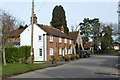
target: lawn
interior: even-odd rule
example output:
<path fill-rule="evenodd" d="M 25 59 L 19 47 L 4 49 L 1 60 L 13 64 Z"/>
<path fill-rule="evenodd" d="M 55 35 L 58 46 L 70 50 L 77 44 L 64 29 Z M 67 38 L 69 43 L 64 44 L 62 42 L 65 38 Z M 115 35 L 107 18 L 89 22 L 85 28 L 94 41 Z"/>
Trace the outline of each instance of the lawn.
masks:
<path fill-rule="evenodd" d="M 0 63 L 0 79 L 2 76 L 2 68 Z"/>
<path fill-rule="evenodd" d="M 7 63 L 7 66 L 3 66 L 2 64 L 2 76 L 3 78 L 17 74 L 24 73 L 29 71 L 33 71 L 33 70 L 46 68 L 48 66 L 44 66 L 41 64 L 19 64 L 21 63 L 12 64 L 8 63 L 10 64 Z"/>

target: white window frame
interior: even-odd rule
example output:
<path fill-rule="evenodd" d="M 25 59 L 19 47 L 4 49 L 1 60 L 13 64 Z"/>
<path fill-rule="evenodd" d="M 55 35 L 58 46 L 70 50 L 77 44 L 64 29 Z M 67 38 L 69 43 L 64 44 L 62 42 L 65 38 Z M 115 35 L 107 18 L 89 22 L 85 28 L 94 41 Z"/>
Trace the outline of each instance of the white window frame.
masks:
<path fill-rule="evenodd" d="M 60 36 L 59 38 L 59 43 L 61 43 L 62 42 L 62 38 Z"/>
<path fill-rule="evenodd" d="M 72 53 L 72 46 L 71 48 L 71 55 Z"/>
<path fill-rule="evenodd" d="M 38 41 L 42 41 L 42 37 L 40 34 L 38 37 Z M 39 40 L 39 37 L 41 36 L 41 40 Z"/>
<path fill-rule="evenodd" d="M 40 56 L 40 49 L 41 49 L 41 52 L 42 50 L 42 48 L 41 48 L 39 48 L 39 56 L 42 57 L 42 53 L 41 54 Z"/>
<path fill-rule="evenodd" d="M 53 35 L 50 35 L 49 37 L 49 41 L 52 42 L 53 42 Z"/>
<path fill-rule="evenodd" d="M 50 48 L 49 51 L 49 55 L 53 55 L 53 48 Z"/>
<path fill-rule="evenodd" d="M 70 45 L 71 43 L 71 38 L 69 41 Z"/>
<path fill-rule="evenodd" d="M 64 42 L 67 43 L 67 39 L 65 37 Z"/>
<path fill-rule="evenodd" d="M 59 48 L 59 55 L 62 55 L 62 50 L 63 49 Z"/>
<path fill-rule="evenodd" d="M 67 48 L 65 46 L 65 55 L 67 55 Z"/>
<path fill-rule="evenodd" d="M 71 54 L 71 49 L 69 49 L 68 52 L 68 54 Z"/>

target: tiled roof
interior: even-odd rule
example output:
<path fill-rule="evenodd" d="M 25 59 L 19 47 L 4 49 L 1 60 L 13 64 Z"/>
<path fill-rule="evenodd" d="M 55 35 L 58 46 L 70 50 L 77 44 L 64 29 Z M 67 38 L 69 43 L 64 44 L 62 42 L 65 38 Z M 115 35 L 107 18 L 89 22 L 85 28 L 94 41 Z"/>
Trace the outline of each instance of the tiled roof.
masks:
<path fill-rule="evenodd" d="M 60 31 L 60 30 L 50 26 L 45 26 L 38 24 L 37 24 L 40 28 L 46 32 L 47 32 L 47 34 L 55 36 L 60 36 L 60 37 L 72 39 L 71 37 L 64 33 Z"/>
<path fill-rule="evenodd" d="M 92 42 L 86 42 L 84 46 L 84 48 L 90 48 L 92 44 Z"/>
<path fill-rule="evenodd" d="M 55 36 L 59 36 L 63 38 L 65 38 L 74 39 L 72 38 L 66 34 L 60 31 L 60 30 L 50 26 L 46 26 L 38 24 L 36 25 L 39 27 L 46 32 L 47 32 L 47 34 Z M 13 31 L 12 31 L 9 36 L 10 37 L 19 37 L 20 35 L 24 30 L 25 29 L 17 29 Z"/>
<path fill-rule="evenodd" d="M 19 37 L 20 35 L 24 30 L 25 29 L 17 29 L 13 31 L 12 31 L 8 37 Z"/>
<path fill-rule="evenodd" d="M 114 44 L 114 46 L 120 46 L 119 44 Z"/>
<path fill-rule="evenodd" d="M 69 32 L 69 36 L 71 36 L 73 40 L 73 41 L 75 44 L 79 31 L 75 31 L 73 32 Z"/>

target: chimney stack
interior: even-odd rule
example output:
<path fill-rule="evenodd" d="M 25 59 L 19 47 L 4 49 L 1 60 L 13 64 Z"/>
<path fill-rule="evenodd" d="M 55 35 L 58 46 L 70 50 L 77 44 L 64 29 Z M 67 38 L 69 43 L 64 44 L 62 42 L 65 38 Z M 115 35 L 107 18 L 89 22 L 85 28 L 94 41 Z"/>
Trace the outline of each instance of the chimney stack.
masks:
<path fill-rule="evenodd" d="M 61 32 L 65 33 L 64 32 L 64 28 L 62 24 L 61 28 Z"/>
<path fill-rule="evenodd" d="M 34 16 L 33 23 L 36 24 L 37 24 L 37 18 L 35 13 Z M 31 18 L 31 25 L 32 23 L 32 16 Z"/>

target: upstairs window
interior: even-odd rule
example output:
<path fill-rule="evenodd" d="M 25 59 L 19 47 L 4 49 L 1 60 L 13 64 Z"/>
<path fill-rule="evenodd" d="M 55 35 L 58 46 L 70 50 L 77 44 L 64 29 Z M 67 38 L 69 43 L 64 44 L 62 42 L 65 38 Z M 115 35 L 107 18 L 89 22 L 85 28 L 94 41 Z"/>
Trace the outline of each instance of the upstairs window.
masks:
<path fill-rule="evenodd" d="M 65 37 L 64 42 L 67 43 L 67 39 Z"/>
<path fill-rule="evenodd" d="M 43 39 L 41 38 L 43 37 L 39 36 L 39 41 Z"/>
<path fill-rule="evenodd" d="M 59 43 L 63 42 L 62 41 L 61 37 L 59 37 Z"/>
<path fill-rule="evenodd" d="M 49 37 L 49 41 L 52 42 L 53 42 L 53 36 L 51 34 Z"/>

